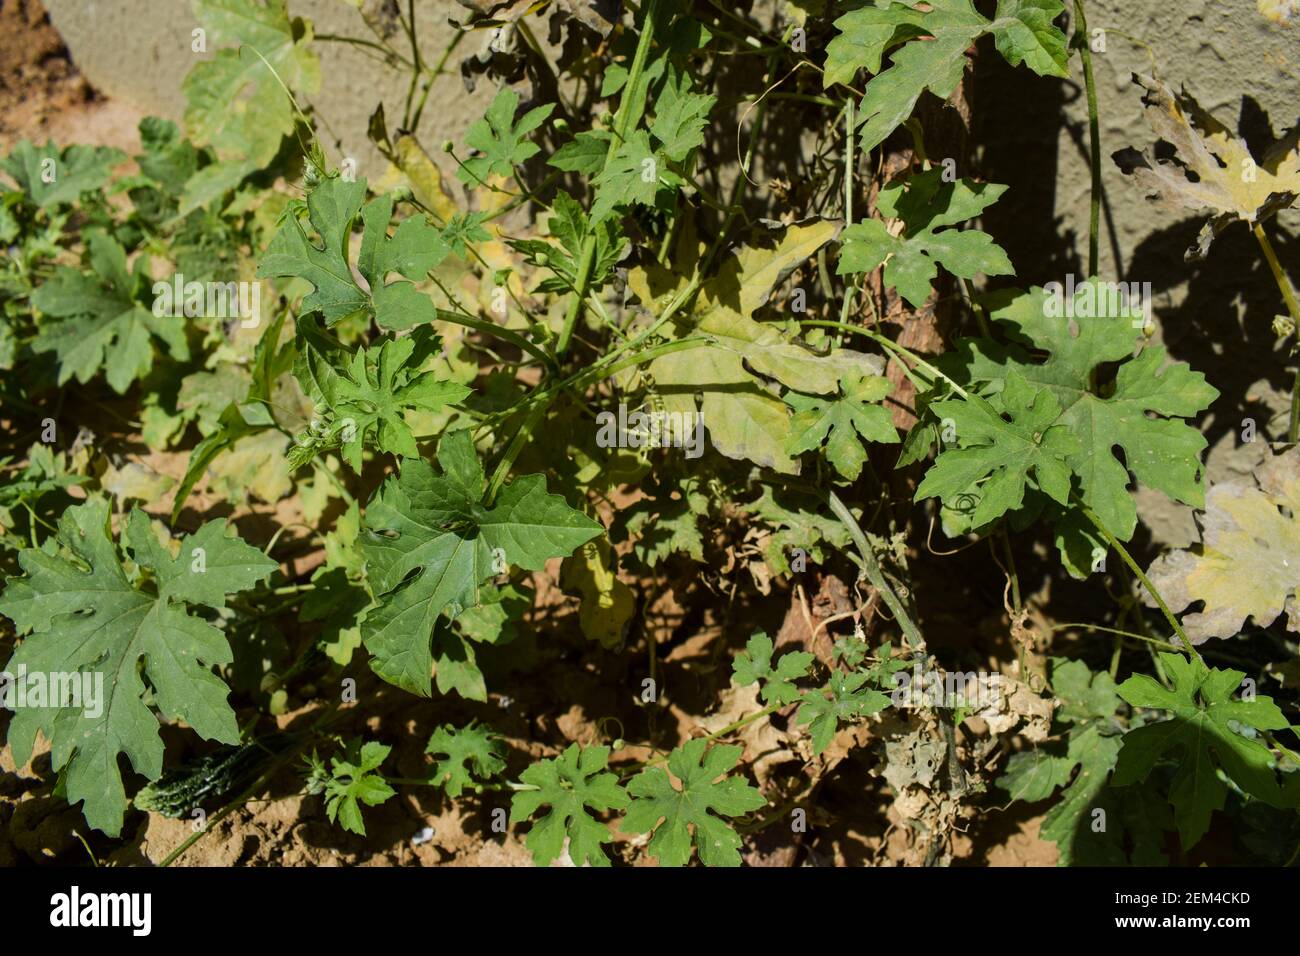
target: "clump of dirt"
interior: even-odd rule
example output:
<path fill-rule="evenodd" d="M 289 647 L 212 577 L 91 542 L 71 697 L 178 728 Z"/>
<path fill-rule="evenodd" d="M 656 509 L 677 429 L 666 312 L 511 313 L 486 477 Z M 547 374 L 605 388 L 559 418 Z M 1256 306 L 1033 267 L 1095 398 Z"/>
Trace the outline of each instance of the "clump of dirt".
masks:
<path fill-rule="evenodd" d="M 7 141 L 37 134 L 56 118 L 95 100 L 95 94 L 72 62 L 62 39 L 49 21 L 48 14 L 39 0 L 4 0 L 0 5 L 0 138 Z"/>

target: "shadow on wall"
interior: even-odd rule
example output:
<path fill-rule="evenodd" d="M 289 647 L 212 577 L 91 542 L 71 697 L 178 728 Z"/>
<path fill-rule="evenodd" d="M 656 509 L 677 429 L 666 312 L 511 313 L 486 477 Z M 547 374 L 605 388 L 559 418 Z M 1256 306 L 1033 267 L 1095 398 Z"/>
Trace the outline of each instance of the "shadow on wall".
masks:
<path fill-rule="evenodd" d="M 1252 418 L 1259 432 L 1277 439 L 1285 434 L 1287 417 L 1265 403 L 1258 385 L 1262 378 L 1276 392 L 1290 392 L 1292 372 L 1272 330 L 1273 317 L 1286 312 L 1276 284 L 1247 225 L 1238 222 L 1219 235 L 1204 262 L 1188 262 L 1183 258 L 1208 216 L 1194 215 L 1144 234 L 1126 258 L 1122 253 L 1114 219 L 1127 217 L 1147 203 L 1138 185 L 1125 181 L 1120 189 L 1103 187 L 1102 242 L 1121 265 L 1120 280 L 1150 282 L 1162 340 L 1174 358 L 1188 362 L 1222 392 L 1204 429 L 1211 446 Z M 1061 212 L 1060 150 L 1075 149 L 1086 167 L 1088 148 L 1088 124 L 1075 120 L 1068 111 L 1084 93 L 1078 82 L 1028 77 L 996 56 L 978 56 L 970 84 L 980 176 L 1010 186 L 1003 199 L 984 213 L 984 226 L 1008 252 L 1019 275 L 990 284 L 1028 286 L 1085 274 L 1088 220 L 1068 221 Z M 1257 157 L 1286 130 L 1289 117 L 1277 117 L 1278 130 L 1254 97 L 1242 98 L 1236 128 Z M 1300 240 L 1275 218 L 1266 227 L 1293 284 L 1300 285 Z M 1103 133 L 1102 164 L 1111 164 L 1110 153 L 1126 143 L 1108 143 Z M 1156 149 L 1162 160 L 1170 155 L 1166 148 Z"/>
<path fill-rule="evenodd" d="M 1007 252 L 1018 274 L 989 284 L 1041 285 L 1070 273 L 1081 275 L 1085 266 L 1077 251 L 1087 243 L 1086 221 L 1081 228 L 1057 213 L 1058 153 L 1059 132 L 1066 128 L 1072 142 L 1086 153 L 1087 128 L 1071 121 L 1065 111 L 1066 104 L 1084 95 L 1082 88 L 1071 81 L 1029 76 L 1025 70 L 1011 67 L 999 55 L 976 56 L 975 67 L 967 78 L 973 126 L 972 135 L 981 177 L 1010 187 L 1001 199 L 983 213 L 983 226 Z"/>

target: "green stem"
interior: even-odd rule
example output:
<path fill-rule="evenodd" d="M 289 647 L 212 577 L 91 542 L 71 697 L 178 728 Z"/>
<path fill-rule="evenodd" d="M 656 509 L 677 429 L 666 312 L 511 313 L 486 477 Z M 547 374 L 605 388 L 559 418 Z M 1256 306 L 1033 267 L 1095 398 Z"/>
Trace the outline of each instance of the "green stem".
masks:
<path fill-rule="evenodd" d="M 450 310 L 438 309 L 437 319 L 493 335 L 518 347 L 549 367 L 553 366 L 552 360 L 545 352 L 518 333 L 489 322 Z"/>
<path fill-rule="evenodd" d="M 1091 183 L 1089 233 L 1089 277 L 1096 277 L 1099 266 L 1100 215 L 1101 193 L 1101 168 L 1099 118 L 1095 79 L 1090 47 L 1088 42 L 1086 17 L 1083 0 L 1074 0 L 1076 23 L 1074 42 L 1079 51 L 1083 66 L 1089 119 Z"/>
<path fill-rule="evenodd" d="M 845 125 L 846 129 L 845 152 L 844 191 L 845 229 L 853 226 L 853 198 L 855 159 L 855 102 L 851 97 L 845 100 Z M 839 322 L 847 325 L 855 296 L 855 284 L 849 284 L 844 293 Z M 838 347 L 841 341 L 841 336 L 837 334 L 834 344 Z"/>
<path fill-rule="evenodd" d="M 884 575 L 881 566 L 862 529 L 847 507 L 833 490 L 827 489 L 825 495 L 832 512 L 849 533 L 862 558 L 863 567 L 869 581 L 876 589 L 914 648 L 925 646 L 924 638 Z"/>
<path fill-rule="evenodd" d="M 504 483 L 515 461 L 538 423 L 549 406 L 549 402 L 535 406 L 528 412 L 523 423 L 515 433 L 494 470 L 486 491 L 485 502 L 490 506 Z"/>
<path fill-rule="evenodd" d="M 641 81 L 659 16 L 659 0 L 646 0 L 641 33 L 613 126 L 616 145 L 625 142 L 633 122 L 638 122 L 643 111 L 645 94 Z M 597 234 L 595 228 L 584 240 L 578 260 L 574 293 L 570 300 L 563 327 L 556 341 L 555 354 L 561 357 L 567 349 L 584 306 L 595 258 Z M 612 143 L 605 156 L 606 168 L 617 148 Z"/>
<path fill-rule="evenodd" d="M 1180 649 L 1175 645 L 1130 631 L 1093 624 L 1078 622 L 1069 622 L 1061 624 L 1053 625 L 1049 630 L 1056 631 L 1078 628 L 1091 630 L 1139 640 L 1156 646 L 1169 651 L 1176 651 Z"/>
<path fill-rule="evenodd" d="M 1204 664 L 1203 660 L 1180 623 L 1156 588 L 1121 542 L 1112 534 L 1102 521 L 1091 509 L 1079 503 L 1082 512 L 1134 573 L 1155 602 L 1180 640 L 1182 649 L 1192 658 Z"/>
<path fill-rule="evenodd" d="M 408 18 L 402 21 L 407 33 L 412 52 L 413 65 L 411 78 L 405 102 L 403 117 L 403 128 L 412 129 L 411 118 L 413 111 L 415 93 L 419 79 L 424 71 L 416 34 L 415 13 L 415 0 L 408 0 Z"/>
<path fill-rule="evenodd" d="M 1300 335 L 1300 304 L 1289 280 L 1261 223 L 1255 223 L 1252 228 L 1296 328 L 1292 335 Z M 1291 408 L 1288 441 L 1293 444 L 1300 440 L 1300 366 L 1293 377 Z M 1292 357 L 1296 357 L 1296 350 L 1293 345 Z"/>
<path fill-rule="evenodd" d="M 713 741 L 726 736 L 758 720 L 768 716 L 780 709 L 783 705 L 779 703 L 773 703 L 759 711 L 737 720 L 708 735 L 703 739 Z"/>
<path fill-rule="evenodd" d="M 898 357 L 905 357 L 937 379 L 945 382 L 962 398 L 970 398 L 969 394 L 962 386 L 914 352 L 893 342 L 886 337 L 869 329 L 829 320 L 799 320 L 800 325 L 834 328 L 860 335 L 871 339 Z"/>

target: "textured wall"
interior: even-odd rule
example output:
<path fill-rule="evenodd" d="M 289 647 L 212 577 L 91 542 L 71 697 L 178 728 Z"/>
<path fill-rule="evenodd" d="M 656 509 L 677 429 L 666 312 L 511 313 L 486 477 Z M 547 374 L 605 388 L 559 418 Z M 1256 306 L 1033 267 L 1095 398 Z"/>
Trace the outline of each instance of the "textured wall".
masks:
<path fill-rule="evenodd" d="M 198 24 L 188 0 L 44 0 L 52 21 L 66 42 L 74 60 L 94 87 L 150 113 L 180 120 L 185 104 L 180 84 L 199 55 L 191 52 L 191 32 Z M 409 74 L 395 72 L 354 45 L 324 41 L 314 46 L 321 60 L 322 88 L 310 101 L 328 125 L 326 140 L 338 136 L 341 154 L 358 159 L 358 176 L 375 176 L 383 172 L 382 159 L 365 137 L 367 120 L 376 103 L 383 101 L 390 123 L 400 122 Z M 443 138 L 459 139 L 465 128 L 483 113 L 494 92 L 483 82 L 472 95 L 466 91 L 456 68 L 461 57 L 478 52 L 488 39 L 486 30 L 467 36 L 448 61 L 449 72 L 440 77 L 431 92 L 418 132 L 432 152 Z M 357 12 L 344 0 L 290 0 L 290 14 L 311 20 L 316 33 L 368 38 L 370 34 Z M 427 61 L 436 62 L 454 35 L 446 16 L 461 7 L 450 0 L 421 0 L 416 4 L 421 50 Z M 400 33 L 393 45 L 404 54 L 409 48 Z"/>

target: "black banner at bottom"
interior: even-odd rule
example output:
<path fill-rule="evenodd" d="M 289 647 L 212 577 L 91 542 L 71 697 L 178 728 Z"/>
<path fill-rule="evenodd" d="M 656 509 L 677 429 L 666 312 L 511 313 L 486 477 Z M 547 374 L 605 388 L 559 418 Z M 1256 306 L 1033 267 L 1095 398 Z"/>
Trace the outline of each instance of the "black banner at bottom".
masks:
<path fill-rule="evenodd" d="M 626 940 L 638 925 L 688 929 L 692 947 L 809 930 L 828 921 L 877 945 L 910 944 L 941 929 L 966 945 L 989 933 L 991 943 L 1014 924 L 1016 933 L 1051 932 L 1038 938 L 1077 941 L 1130 937 L 1183 939 L 1196 933 L 1221 943 L 1244 933 L 1287 931 L 1293 884 L 1286 872 L 1262 869 L 822 869 L 748 870 L 367 868 L 270 869 L 28 868 L 5 872 L 6 933 L 10 941 L 92 935 L 129 948 L 155 939 L 163 942 L 341 944 L 375 941 L 450 942 L 464 933 L 493 947 L 538 940 L 539 927 L 567 927 L 589 942 Z"/>

